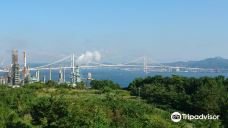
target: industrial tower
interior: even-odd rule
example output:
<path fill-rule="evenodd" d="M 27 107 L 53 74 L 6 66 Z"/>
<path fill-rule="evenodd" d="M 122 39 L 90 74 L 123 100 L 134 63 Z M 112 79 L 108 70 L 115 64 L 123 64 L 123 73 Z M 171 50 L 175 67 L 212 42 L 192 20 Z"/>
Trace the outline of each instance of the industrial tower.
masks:
<path fill-rule="evenodd" d="M 81 82 L 80 73 L 79 66 L 77 66 L 79 65 L 75 66 L 75 57 L 73 53 L 71 60 L 72 60 L 71 63 L 72 70 L 71 75 L 71 82 L 73 86 L 77 86 L 77 83 Z"/>
<path fill-rule="evenodd" d="M 61 65 L 59 71 L 59 82 L 58 80 L 59 84 L 64 83 L 64 81 L 63 74 L 64 76 Z"/>
<path fill-rule="evenodd" d="M 71 60 L 72 60 L 71 63 L 72 70 L 71 75 L 71 81 L 73 86 L 76 86 L 76 79 L 75 75 L 76 77 L 75 72 L 75 58 L 73 53 Z"/>
<path fill-rule="evenodd" d="M 23 80 L 23 84 L 28 83 L 29 83 L 30 79 L 29 65 L 28 67 L 27 64 L 27 57 L 25 49 L 23 52 L 23 56 L 24 64 L 22 71 L 23 75 L 22 74 Z"/>
<path fill-rule="evenodd" d="M 19 85 L 20 83 L 20 77 L 19 66 L 20 68 L 18 61 L 18 51 L 17 50 L 13 50 L 12 53 L 12 61 L 11 76 L 11 84 L 14 85 Z"/>

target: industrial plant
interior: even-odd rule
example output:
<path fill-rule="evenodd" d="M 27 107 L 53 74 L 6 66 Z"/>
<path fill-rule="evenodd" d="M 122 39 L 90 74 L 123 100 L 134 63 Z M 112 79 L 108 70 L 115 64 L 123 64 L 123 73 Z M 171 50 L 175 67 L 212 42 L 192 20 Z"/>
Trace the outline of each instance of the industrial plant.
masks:
<path fill-rule="evenodd" d="M 29 83 L 39 82 L 44 82 L 45 84 L 46 80 L 46 76 L 43 76 L 43 77 L 42 81 L 41 81 L 40 76 L 40 71 L 39 67 L 37 68 L 30 69 L 30 67 L 27 63 L 27 57 L 25 49 L 23 52 L 23 65 L 21 68 L 18 61 L 18 50 L 13 50 L 12 53 L 12 62 L 3 76 L 0 76 L 0 84 L 7 85 L 15 87 L 19 87 Z M 70 86 L 74 86 L 73 87 L 77 86 L 77 84 L 82 82 L 81 76 L 80 73 L 80 67 L 75 62 L 75 57 L 74 53 L 71 57 L 71 66 L 69 67 L 64 67 L 60 66 L 59 69 L 58 81 L 56 81 L 60 84 L 66 83 Z M 66 81 L 66 68 L 70 69 L 71 71 L 70 77 L 71 81 Z M 48 71 L 49 69 L 49 79 L 47 80 L 52 80 L 52 70 L 57 68 L 52 68 L 50 64 Z M 88 73 L 88 77 L 86 80 L 86 83 L 88 83 L 87 81 L 91 81 L 92 79 L 92 74 L 90 73 Z M 32 76 L 30 72 L 32 70 L 36 70 L 34 76 Z"/>

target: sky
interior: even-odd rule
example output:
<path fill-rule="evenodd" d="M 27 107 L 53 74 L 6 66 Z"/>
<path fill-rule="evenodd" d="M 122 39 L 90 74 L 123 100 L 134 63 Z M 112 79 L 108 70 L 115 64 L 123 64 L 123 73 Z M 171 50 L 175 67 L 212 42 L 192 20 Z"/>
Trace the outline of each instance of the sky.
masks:
<path fill-rule="evenodd" d="M 122 62 L 135 59 L 142 56 L 146 56 L 155 62 L 166 62 L 179 61 L 198 60 L 207 58 L 220 56 L 228 59 L 228 0 L 133 0 L 6 0 L 0 2 L 0 63 L 7 63 L 10 59 L 12 49 L 18 49 L 21 58 L 23 49 L 27 50 L 29 62 L 51 62 L 73 53 L 73 52 L 79 55 L 87 51 L 98 51 L 101 53 L 103 62 Z"/>

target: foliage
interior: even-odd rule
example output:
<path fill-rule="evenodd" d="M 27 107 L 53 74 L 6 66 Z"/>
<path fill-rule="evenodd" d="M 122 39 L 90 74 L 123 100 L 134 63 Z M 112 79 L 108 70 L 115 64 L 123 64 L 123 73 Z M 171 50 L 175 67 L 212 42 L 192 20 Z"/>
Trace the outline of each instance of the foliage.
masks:
<path fill-rule="evenodd" d="M 86 87 L 84 83 L 85 82 L 81 82 L 77 83 L 77 84 L 74 88 L 82 90 L 87 88 Z"/>
<path fill-rule="evenodd" d="M 49 81 L 45 84 L 49 87 L 53 86 L 57 86 L 58 85 L 57 82 L 56 82 L 52 80 L 47 80 Z"/>
<path fill-rule="evenodd" d="M 190 110 L 204 103 L 209 102 L 210 106 L 205 105 L 198 109 L 199 112 L 209 112 L 220 113 L 224 112 L 221 116 L 223 120 L 227 119 L 227 95 L 223 97 L 224 89 L 225 88 L 227 92 L 227 86 L 228 80 L 221 77 L 215 78 L 202 78 L 199 80 L 195 78 L 184 78 L 175 76 L 175 78 L 161 77 L 141 79 L 140 78 L 132 82 L 131 86 L 129 86 L 130 92 L 125 90 L 121 90 L 118 85 L 110 81 L 94 81 L 93 88 L 91 89 L 85 89 L 83 84 L 77 88 L 73 88 L 65 84 L 58 84 L 54 82 L 29 84 L 19 88 L 11 88 L 7 86 L 0 86 L 0 127 L 19 128 L 41 127 L 64 128 L 68 127 L 71 128 L 79 127 L 88 128 L 92 127 L 95 128 L 120 128 L 126 127 L 139 128 L 163 128 L 198 127 L 218 127 L 225 124 L 217 121 L 182 121 L 179 123 L 173 123 L 170 119 L 170 109 L 176 109 L 184 111 Z M 131 96 L 130 93 L 134 95 L 140 95 L 143 99 L 139 99 L 139 97 Z M 216 94 L 216 98 L 209 95 L 211 94 Z M 203 103 L 197 100 L 199 97 Z M 143 100 L 144 99 L 150 103 L 150 105 Z M 211 101 L 212 97 L 215 101 Z M 165 110 L 159 108 L 167 108 Z M 191 103 L 196 103 L 195 106 Z"/>
<path fill-rule="evenodd" d="M 35 125 L 41 125 L 44 127 L 57 127 L 58 125 L 58 121 L 62 119 L 63 118 L 68 115 L 68 104 L 62 99 L 56 99 L 52 97 L 43 97 L 36 100 L 39 100 L 37 101 L 36 101 L 32 108 L 30 112 L 32 119 L 32 123 Z"/>
<path fill-rule="evenodd" d="M 110 80 L 92 80 L 91 83 L 90 82 L 92 88 L 95 89 L 101 90 L 104 89 L 109 89 L 107 88 L 114 89 L 120 89 L 120 85 L 117 84 Z"/>
<path fill-rule="evenodd" d="M 156 76 L 153 77 L 148 77 L 144 79 L 140 78 L 136 79 L 129 85 L 128 89 L 130 90 L 131 94 L 136 96 L 140 96 L 148 101 L 148 102 L 167 110 L 173 109 L 185 112 L 191 114 L 214 114 L 221 115 L 221 119 L 223 120 L 223 124 L 225 124 L 227 119 L 227 104 L 228 100 L 227 95 L 227 88 L 228 82 L 227 84 L 228 79 L 225 79 L 222 75 L 214 78 L 209 77 L 195 78 L 191 78 L 176 76 L 168 77 Z M 210 125 L 217 124 L 216 125 L 221 123 L 214 122 Z"/>

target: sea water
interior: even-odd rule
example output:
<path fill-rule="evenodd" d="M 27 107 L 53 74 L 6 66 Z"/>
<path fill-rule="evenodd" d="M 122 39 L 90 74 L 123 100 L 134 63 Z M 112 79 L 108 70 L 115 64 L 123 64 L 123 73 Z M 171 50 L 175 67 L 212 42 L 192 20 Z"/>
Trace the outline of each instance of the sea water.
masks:
<path fill-rule="evenodd" d="M 87 77 L 88 72 L 92 73 L 92 78 L 98 80 L 111 80 L 117 83 L 122 87 L 126 87 L 136 78 L 141 77 L 143 78 L 149 76 L 161 75 L 162 76 L 169 76 L 176 75 L 190 77 L 201 77 L 206 76 L 213 77 L 221 75 L 227 77 L 228 77 L 228 73 L 220 72 L 150 72 L 146 74 L 143 71 L 139 70 L 127 70 L 111 68 L 100 68 L 98 69 L 81 69 L 80 72 L 82 80 L 86 81 Z M 49 70 L 40 70 L 40 81 L 44 80 L 43 79 L 44 76 L 47 82 L 49 79 Z M 52 80 L 53 80 L 57 81 L 59 77 L 59 70 L 52 70 Z M 67 81 L 71 81 L 71 71 L 70 69 L 65 71 L 65 80 Z M 35 71 L 31 71 L 31 75 L 34 76 L 35 76 Z M 0 73 L 0 75 L 3 75 L 3 73 Z"/>

